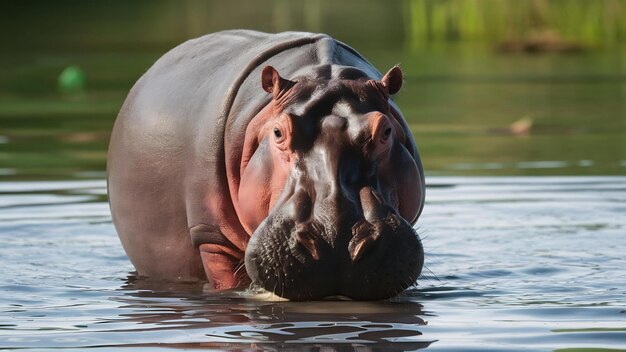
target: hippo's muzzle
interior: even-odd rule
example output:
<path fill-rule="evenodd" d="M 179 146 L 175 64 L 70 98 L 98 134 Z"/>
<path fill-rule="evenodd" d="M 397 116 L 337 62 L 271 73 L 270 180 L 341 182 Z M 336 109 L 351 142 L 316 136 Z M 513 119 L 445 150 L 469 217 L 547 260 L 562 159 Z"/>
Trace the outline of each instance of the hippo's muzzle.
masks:
<path fill-rule="evenodd" d="M 424 258 L 421 241 L 411 225 L 383 200 L 380 194 L 371 187 L 367 186 L 360 189 L 354 202 L 343 198 L 340 204 L 341 210 L 326 211 L 328 206 L 314 206 L 306 193 L 298 191 L 286 202 L 270 214 L 254 233 L 246 251 L 245 264 L 250 278 L 265 289 L 285 298 L 293 300 L 309 300 L 338 295 L 361 300 L 373 300 L 384 299 L 395 295 L 412 285 L 420 274 Z"/>

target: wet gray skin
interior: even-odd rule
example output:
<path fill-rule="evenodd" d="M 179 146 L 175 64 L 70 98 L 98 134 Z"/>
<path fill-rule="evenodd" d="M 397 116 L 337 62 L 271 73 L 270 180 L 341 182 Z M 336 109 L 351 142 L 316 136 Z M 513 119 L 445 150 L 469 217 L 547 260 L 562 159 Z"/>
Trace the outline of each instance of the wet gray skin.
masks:
<path fill-rule="evenodd" d="M 285 187 L 269 215 L 253 233 L 245 254 L 246 269 L 253 282 L 278 295 L 293 300 L 307 300 L 339 295 L 360 300 L 378 300 L 394 296 L 414 284 L 422 269 L 424 258 L 423 248 L 419 237 L 409 222 L 401 216 L 398 207 L 402 202 L 413 201 L 419 204 L 419 199 L 403 200 L 401 185 L 411 184 L 418 188 L 423 186 L 421 168 L 395 134 L 391 124 L 385 127 L 380 138 L 390 138 L 388 147 L 374 157 L 371 152 L 371 134 L 366 115 L 374 111 L 389 112 L 388 104 L 381 98 L 356 99 L 356 95 L 371 94 L 369 90 L 344 81 L 298 83 L 299 96 L 284 110 L 291 116 L 294 133 L 292 147 L 297 157 Z M 271 148 L 266 138 L 258 149 Z M 413 223 L 421 211 L 421 205 L 412 218 Z M 412 175 L 419 175 L 417 180 L 403 180 Z M 312 96 L 322 104 L 316 104 Z"/>

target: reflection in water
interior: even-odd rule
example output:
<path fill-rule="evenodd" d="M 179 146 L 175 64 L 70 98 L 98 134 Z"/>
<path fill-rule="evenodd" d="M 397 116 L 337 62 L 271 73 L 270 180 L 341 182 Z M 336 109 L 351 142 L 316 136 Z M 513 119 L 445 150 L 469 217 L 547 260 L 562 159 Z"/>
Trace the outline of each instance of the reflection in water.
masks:
<path fill-rule="evenodd" d="M 141 350 L 164 349 L 360 351 L 429 349 L 497 351 L 548 350 L 575 348 L 622 348 L 626 337 L 626 270 L 625 248 L 626 177 L 431 177 L 427 179 L 427 203 L 418 227 L 425 247 L 427 267 L 415 288 L 392 300 L 381 302 L 328 301 L 310 302 L 285 302 L 263 293 L 246 290 L 216 292 L 206 289 L 204 283 L 175 283 L 141 279 L 127 273 L 133 269 L 120 244 L 110 219 L 104 181 L 20 182 L 0 182 L 0 266 L 3 270 L 0 286 L 0 349 L 32 349 L 50 351 L 94 348 L 113 351 L 123 347 Z"/>
<path fill-rule="evenodd" d="M 268 301 L 272 296 L 265 292 L 242 291 L 214 292 L 202 283 L 171 283 L 140 278 L 130 275 L 122 288 L 124 294 L 114 298 L 123 304 L 118 318 L 111 322 L 118 324 L 123 322 L 135 327 L 129 331 L 144 332 L 174 328 L 192 331 L 197 340 L 190 342 L 127 344 L 134 347 L 219 348 L 237 349 L 265 348 L 264 344 L 271 344 L 271 349 L 282 349 L 290 346 L 305 350 L 349 350 L 368 351 L 367 344 L 385 344 L 385 350 L 413 350 L 429 346 L 433 341 L 422 337 L 419 328 L 427 323 L 419 316 L 425 316 L 421 304 L 412 301 L 406 296 L 383 302 L 328 301 L 304 302 Z"/>

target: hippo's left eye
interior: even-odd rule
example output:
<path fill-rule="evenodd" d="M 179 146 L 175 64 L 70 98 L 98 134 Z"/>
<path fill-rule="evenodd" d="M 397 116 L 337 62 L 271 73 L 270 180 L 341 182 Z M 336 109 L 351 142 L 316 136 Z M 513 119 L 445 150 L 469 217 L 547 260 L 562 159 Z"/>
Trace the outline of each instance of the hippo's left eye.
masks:
<path fill-rule="evenodd" d="M 388 139 L 391 134 L 392 130 L 391 127 L 389 127 L 384 131 L 383 135 L 383 139 L 385 140 Z"/>

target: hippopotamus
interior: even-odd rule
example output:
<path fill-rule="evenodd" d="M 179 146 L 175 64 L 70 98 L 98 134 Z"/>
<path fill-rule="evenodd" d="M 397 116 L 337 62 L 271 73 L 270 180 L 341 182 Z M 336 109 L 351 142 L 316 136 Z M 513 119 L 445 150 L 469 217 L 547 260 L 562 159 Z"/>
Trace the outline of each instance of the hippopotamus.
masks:
<path fill-rule="evenodd" d="M 424 255 L 420 239 L 413 227 L 424 207 L 424 173 L 415 142 L 401 112 L 391 98 L 403 86 L 402 70 L 394 66 L 382 76 L 359 52 L 327 35 L 297 32 L 269 34 L 245 30 L 217 32 L 184 42 L 161 57 L 133 86 L 116 119 L 110 141 L 107 170 L 108 193 L 112 218 L 126 253 L 140 276 L 163 280 L 207 280 L 217 291 L 253 285 L 291 300 L 314 300 L 334 295 L 360 300 L 377 300 L 392 297 L 415 283 L 423 267 Z"/>

